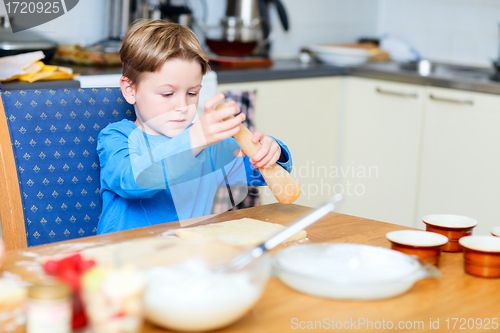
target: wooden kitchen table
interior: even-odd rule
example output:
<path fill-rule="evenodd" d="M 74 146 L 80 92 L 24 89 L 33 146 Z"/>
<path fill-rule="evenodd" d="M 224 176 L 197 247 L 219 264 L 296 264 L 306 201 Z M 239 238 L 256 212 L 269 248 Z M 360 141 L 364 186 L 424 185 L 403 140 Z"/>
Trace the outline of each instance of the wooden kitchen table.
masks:
<path fill-rule="evenodd" d="M 442 253 L 440 261 L 441 277 L 418 281 L 407 293 L 390 299 L 371 301 L 355 301 L 322 299 L 297 292 L 287 287 L 277 277 L 271 277 L 262 297 L 247 315 L 221 332 L 242 332 L 249 333 L 272 332 L 294 332 L 307 329 L 334 329 L 346 331 L 374 331 L 378 332 L 400 330 L 425 332 L 430 331 L 444 331 L 491 332 L 500 331 L 500 279 L 479 278 L 466 274 L 463 269 L 463 253 Z M 169 223 L 120 232 L 34 247 L 24 251 L 12 251 L 7 253 L 2 269 L 21 276 L 28 281 L 36 276 L 30 261 L 36 260 L 36 255 L 54 254 L 76 248 L 93 247 L 140 237 L 159 236 L 171 229 L 180 228 L 179 222 Z M 307 229 L 309 242 L 332 242 L 365 244 L 391 248 L 389 244 L 384 235 L 390 231 L 410 228 L 346 215 L 331 213 Z M 297 205 L 271 204 L 197 219 L 203 224 L 247 217 L 275 223 L 286 224 L 306 213 L 310 208 Z M 146 322 L 143 332 L 166 332 Z"/>

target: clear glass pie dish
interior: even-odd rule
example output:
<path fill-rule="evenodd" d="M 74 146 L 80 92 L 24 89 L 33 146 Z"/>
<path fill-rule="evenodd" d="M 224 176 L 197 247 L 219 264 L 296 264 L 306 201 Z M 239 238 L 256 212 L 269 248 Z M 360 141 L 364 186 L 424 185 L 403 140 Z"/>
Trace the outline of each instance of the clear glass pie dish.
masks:
<path fill-rule="evenodd" d="M 318 243 L 302 245 L 291 246 L 277 252 L 272 259 L 273 266 L 275 273 L 284 284 L 297 291 L 319 297 L 338 299 L 369 300 L 382 299 L 397 296 L 409 290 L 420 279 L 440 276 L 440 271 L 434 266 L 415 257 L 385 248 L 367 245 L 344 243 Z"/>

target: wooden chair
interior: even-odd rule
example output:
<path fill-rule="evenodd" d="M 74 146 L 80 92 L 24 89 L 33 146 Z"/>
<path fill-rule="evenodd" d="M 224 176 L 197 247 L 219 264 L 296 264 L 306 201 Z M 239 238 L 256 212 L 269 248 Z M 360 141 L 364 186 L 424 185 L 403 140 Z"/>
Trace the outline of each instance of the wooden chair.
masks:
<path fill-rule="evenodd" d="M 133 109 L 123 98 L 119 88 L 101 88 L 97 89 L 56 89 L 17 91 L 5 91 L 0 94 L 0 215 L 4 242 L 8 250 L 25 248 L 31 246 L 92 235 L 96 233 L 96 227 L 101 211 L 99 164 L 96 148 L 99 131 L 109 123 L 119 121 L 125 118 L 133 120 L 135 116 Z"/>

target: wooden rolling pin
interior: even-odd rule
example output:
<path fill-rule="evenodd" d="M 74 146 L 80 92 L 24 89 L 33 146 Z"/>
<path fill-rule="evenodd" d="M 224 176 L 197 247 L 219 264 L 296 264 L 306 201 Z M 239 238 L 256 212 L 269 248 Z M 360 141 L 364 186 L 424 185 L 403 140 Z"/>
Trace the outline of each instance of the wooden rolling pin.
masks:
<path fill-rule="evenodd" d="M 280 203 L 287 204 L 294 202 L 299 196 L 301 192 L 301 187 L 297 180 L 293 178 L 291 174 L 278 164 L 275 164 L 270 167 L 263 169 L 259 169 L 268 186 L 276 198 Z M 242 125 L 240 131 L 233 136 L 236 140 L 240 147 L 247 156 L 251 157 L 257 153 L 261 146 L 260 142 L 254 143 L 252 140 L 253 134 L 246 126 Z M 216 106 L 215 110 L 219 110 L 225 108 L 226 104 L 223 103 Z M 233 116 L 226 118 L 226 119 L 234 117 Z"/>

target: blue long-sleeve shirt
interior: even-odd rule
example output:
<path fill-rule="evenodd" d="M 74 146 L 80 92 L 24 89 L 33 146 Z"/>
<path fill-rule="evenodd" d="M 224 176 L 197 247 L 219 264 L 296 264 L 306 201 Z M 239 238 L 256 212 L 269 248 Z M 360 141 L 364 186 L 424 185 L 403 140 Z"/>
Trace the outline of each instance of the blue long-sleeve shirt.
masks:
<path fill-rule="evenodd" d="M 212 204 L 217 188 L 228 184 L 232 186 L 262 186 L 266 184 L 258 169 L 253 168 L 247 156 L 236 158 L 233 153 L 240 148 L 234 139 L 230 138 L 209 146 L 195 157 L 191 150 L 189 128 L 173 138 L 161 135 L 149 135 L 144 133 L 132 122 L 127 119 L 107 126 L 99 135 L 97 149 L 99 155 L 101 171 L 100 178 L 101 184 L 102 212 L 97 229 L 97 234 L 106 233 L 186 219 L 210 214 Z M 291 154 L 284 144 L 276 140 L 281 145 L 283 162 L 277 162 L 290 173 L 292 167 Z"/>

